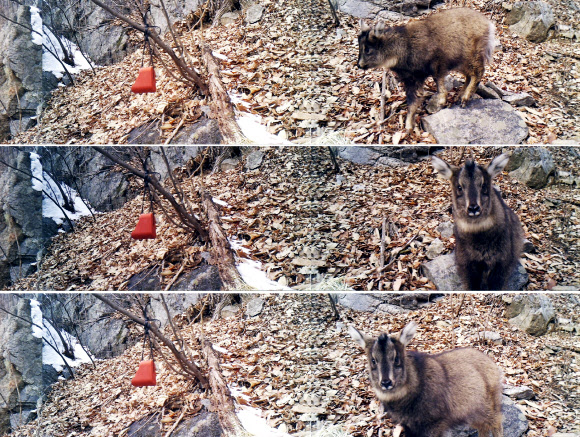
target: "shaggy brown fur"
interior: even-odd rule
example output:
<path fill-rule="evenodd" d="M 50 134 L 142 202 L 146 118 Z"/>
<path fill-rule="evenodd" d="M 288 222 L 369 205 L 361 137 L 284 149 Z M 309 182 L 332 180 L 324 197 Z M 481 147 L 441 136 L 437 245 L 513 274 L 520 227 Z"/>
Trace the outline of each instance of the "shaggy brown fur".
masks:
<path fill-rule="evenodd" d="M 438 92 L 438 103 L 440 107 L 446 103 L 447 93 L 444 82 L 446 76 L 452 69 L 465 75 L 466 79 L 461 98 L 462 107 L 466 105 L 483 76 L 485 63 L 491 60 L 495 44 L 494 35 L 494 25 L 482 14 L 468 8 L 459 8 L 437 12 L 422 20 L 412 21 L 405 25 L 386 28 L 380 22 L 372 29 L 361 22 L 361 32 L 359 36 L 359 50 L 358 67 L 364 69 L 383 67 L 388 68 L 395 72 L 404 85 L 407 97 L 408 107 L 405 129 L 410 130 L 414 127 L 414 115 L 420 103 L 417 97 L 417 91 L 429 76 L 433 76 L 437 84 Z"/>
<path fill-rule="evenodd" d="M 491 431 L 493 437 L 503 436 L 502 425 L 501 402 L 502 391 L 500 371 L 492 359 L 477 350 L 468 348 L 457 349 L 433 355 L 414 351 L 407 351 L 406 347 L 415 334 L 416 326 L 415 322 L 410 322 L 400 333 L 392 335 L 382 334 L 377 338 L 372 338 L 351 327 L 349 331 L 354 340 L 365 350 L 368 360 L 368 369 L 372 388 L 391 419 L 404 427 L 406 437 L 441 437 L 450 429 L 458 425 L 469 425 L 477 429 L 480 437 L 488 437 Z"/>
<path fill-rule="evenodd" d="M 509 159 L 509 155 L 503 154 L 495 158 L 488 166 L 481 166 L 471 160 L 467 160 L 464 167 L 451 166 L 437 157 L 432 156 L 432 165 L 445 178 L 450 180 L 452 188 L 454 231 L 456 241 L 455 258 L 458 271 L 464 287 L 469 290 L 505 290 L 510 276 L 518 264 L 523 246 L 523 230 L 517 216 L 504 202 L 499 191 L 492 186 L 492 179 L 503 170 Z"/>

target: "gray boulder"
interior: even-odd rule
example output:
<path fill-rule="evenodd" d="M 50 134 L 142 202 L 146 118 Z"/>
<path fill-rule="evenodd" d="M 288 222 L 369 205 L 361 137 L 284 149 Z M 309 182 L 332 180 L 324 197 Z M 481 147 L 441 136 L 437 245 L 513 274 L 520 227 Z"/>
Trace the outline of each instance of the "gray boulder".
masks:
<path fill-rule="evenodd" d="M 149 122 L 133 128 L 129 133 L 127 140 L 128 144 L 136 145 L 137 144 L 156 144 L 160 143 L 160 133 L 158 124 Z"/>
<path fill-rule="evenodd" d="M 222 284 L 217 267 L 203 263 L 193 270 L 183 273 L 171 287 L 171 291 L 210 291 L 221 290 Z M 147 268 L 135 274 L 129 279 L 128 286 L 128 291 L 155 291 L 163 288 L 156 268 Z"/>
<path fill-rule="evenodd" d="M 538 189 L 545 187 L 551 178 L 556 176 L 556 167 L 551 152 L 545 148 L 541 147 L 522 147 L 516 149 L 512 154 L 506 168 L 511 177 L 515 178 L 524 183 L 531 188 Z"/>
<path fill-rule="evenodd" d="M 127 434 L 128 437 L 157 437 L 162 435 L 162 432 L 156 416 L 154 415 L 148 415 L 135 422 L 132 423 L 129 427 Z"/>
<path fill-rule="evenodd" d="M 432 293 L 388 293 L 350 294 L 334 293 L 330 295 L 335 302 L 345 307 L 353 309 L 358 311 L 396 313 L 407 312 L 407 310 L 414 310 L 433 302 L 440 295 Z"/>
<path fill-rule="evenodd" d="M 220 24 L 225 25 L 232 24 L 236 22 L 240 15 L 241 14 L 237 11 L 232 11 L 234 12 L 230 12 L 224 13 L 220 19 Z"/>
<path fill-rule="evenodd" d="M 246 310 L 246 315 L 249 317 L 254 317 L 258 315 L 262 312 L 265 301 L 261 298 L 257 297 L 252 299 L 247 303 Z"/>
<path fill-rule="evenodd" d="M 426 257 L 431 260 L 435 258 L 441 254 L 445 249 L 445 245 L 439 238 L 435 238 L 437 239 L 433 240 L 426 250 Z"/>
<path fill-rule="evenodd" d="M 52 28 L 59 29 L 62 35 L 71 41 L 80 41 L 80 46 L 93 62 L 98 65 L 107 65 L 121 61 L 125 56 L 133 51 L 136 47 L 128 38 L 128 28 L 117 24 L 117 20 L 113 20 L 110 14 L 89 0 L 79 0 L 74 7 L 83 13 L 72 14 L 67 10 L 61 7 L 60 0 L 44 0 L 44 7 L 51 10 L 51 14 L 45 14 L 43 18 Z M 127 16 L 131 16 L 131 9 L 115 3 L 116 9 Z M 142 46 L 142 42 L 138 42 L 138 47 Z M 67 16 L 62 12 L 66 10 Z"/>
<path fill-rule="evenodd" d="M 122 319 L 114 317 L 116 311 L 90 294 L 69 295 L 65 294 L 38 294 L 37 298 L 41 303 L 41 308 L 44 314 L 49 314 L 56 324 L 79 339 L 81 343 L 87 347 L 96 358 L 104 359 L 118 356 L 133 344 L 126 321 Z M 120 298 L 121 305 L 128 308 L 132 304 Z"/>
<path fill-rule="evenodd" d="M 257 169 L 261 166 L 264 156 L 264 151 L 260 150 L 258 150 L 251 153 L 246 156 L 246 162 L 245 167 L 249 170 L 253 170 Z"/>
<path fill-rule="evenodd" d="M 457 270 L 455 263 L 455 255 L 453 253 L 440 256 L 426 263 L 421 266 L 424 275 L 435 284 L 437 290 L 444 291 L 461 291 L 463 288 Z M 508 280 L 507 286 L 507 290 L 522 290 L 528 281 L 528 274 L 520 263 Z"/>
<path fill-rule="evenodd" d="M 517 407 L 512 400 L 505 396 L 502 396 L 503 431 L 503 437 L 521 437 L 528 428 L 528 422 L 525 416 Z M 466 426 L 460 426 L 450 431 L 450 437 L 474 437 L 478 436 L 477 431 Z"/>
<path fill-rule="evenodd" d="M 548 3 L 540 1 L 520 1 L 513 4 L 511 11 L 507 14 L 505 23 L 510 26 L 510 30 L 532 42 L 539 43 L 545 41 L 548 37 L 549 33 L 555 26 L 555 18 L 551 7 Z"/>
<path fill-rule="evenodd" d="M 223 144 L 223 138 L 219 129 L 219 125 L 215 119 L 211 119 L 204 116 L 194 123 L 192 125 L 184 127 L 174 138 L 171 142 L 171 144 L 219 144 Z"/>
<path fill-rule="evenodd" d="M 453 236 L 454 231 L 453 230 L 453 223 L 449 221 L 445 222 L 443 222 L 437 226 L 436 230 L 439 232 L 442 238 L 447 239 Z"/>
<path fill-rule="evenodd" d="M 178 167 L 187 167 L 190 162 L 198 156 L 207 146 L 163 146 L 163 150 L 169 163 L 170 169 L 174 170 Z M 159 179 L 162 183 L 170 176 L 162 154 L 160 147 L 155 147 L 151 149 L 150 159 L 153 166 L 158 174 Z"/>
<path fill-rule="evenodd" d="M 426 0 L 336 0 L 335 3 L 338 10 L 356 17 L 363 18 L 372 18 L 385 17 L 393 18 L 393 16 L 399 16 L 404 19 L 407 16 L 417 16 L 431 8 L 437 3 L 442 3 L 442 2 Z"/>
<path fill-rule="evenodd" d="M 392 147 L 376 146 L 336 146 L 334 150 L 337 156 L 354 163 L 369 165 L 382 165 L 392 167 L 407 165 L 409 163 L 417 162 L 424 157 L 431 155 L 433 151 L 441 148 L 434 146 L 396 146 Z"/>
<path fill-rule="evenodd" d="M 175 0 L 170 2 L 165 2 L 166 11 L 171 23 L 174 24 L 178 21 L 182 20 L 192 13 L 196 12 L 203 3 L 201 0 Z M 159 2 L 152 2 L 150 5 L 150 11 L 152 20 L 160 29 L 160 34 L 163 35 L 169 31 L 169 29 L 164 12 Z"/>
<path fill-rule="evenodd" d="M 536 102 L 534 98 L 527 93 L 523 92 L 521 93 L 503 95 L 502 100 L 514 106 L 519 107 L 523 106 L 528 107 L 535 106 Z"/>
<path fill-rule="evenodd" d="M 158 320 L 159 324 L 162 329 L 169 324 L 169 320 L 163 304 L 162 295 L 165 299 L 169 311 L 172 318 L 179 314 L 185 313 L 190 307 L 198 303 L 205 295 L 205 293 L 157 293 L 151 295 L 150 305 L 154 318 Z"/>
<path fill-rule="evenodd" d="M 534 398 L 535 394 L 531 388 L 527 386 L 517 386 L 505 385 L 504 387 L 503 394 L 517 400 L 523 400 L 521 399 L 528 400 Z"/>
<path fill-rule="evenodd" d="M 444 109 L 434 114 L 423 117 L 422 121 L 424 129 L 433 135 L 437 142 L 443 144 L 519 144 L 527 138 L 529 132 L 526 124 L 522 117 L 508 104 L 499 100 L 474 99 L 469 101 L 465 108 L 458 106 Z"/>
<path fill-rule="evenodd" d="M 518 408 L 512 400 L 505 396 L 502 396 L 502 412 L 504 417 L 503 426 L 504 437 L 521 437 L 527 430 L 529 425 L 524 413 Z"/>
<path fill-rule="evenodd" d="M 199 120 L 182 128 L 171 141 L 170 144 L 220 144 L 223 139 L 220 132 L 218 122 L 203 115 Z M 134 128 L 129 132 L 128 141 L 129 144 L 157 144 L 161 143 L 158 123 L 147 123 Z"/>
<path fill-rule="evenodd" d="M 522 294 L 514 296 L 510 305 L 506 308 L 505 317 L 509 319 L 509 323 L 518 326 L 530 335 L 539 336 L 547 332 L 549 323 L 554 321 L 555 315 L 555 311 L 552 302 L 548 296 L 541 294 Z"/>
<path fill-rule="evenodd" d="M 250 24 L 254 24 L 260 21 L 262 17 L 264 10 L 264 6 L 263 6 L 259 4 L 255 4 L 251 6 L 245 11 L 245 19 L 246 23 Z"/>

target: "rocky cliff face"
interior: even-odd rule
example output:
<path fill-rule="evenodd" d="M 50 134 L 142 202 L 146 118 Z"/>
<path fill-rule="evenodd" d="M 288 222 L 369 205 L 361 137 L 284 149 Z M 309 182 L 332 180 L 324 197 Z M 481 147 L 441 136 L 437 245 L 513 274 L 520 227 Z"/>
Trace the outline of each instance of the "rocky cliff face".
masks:
<path fill-rule="evenodd" d="M 137 328 L 138 335 L 131 334 L 129 324 L 124 317 L 120 319 L 114 310 L 91 295 L 92 294 L 38 294 L 30 295 L 0 294 L 0 387 L 0 435 L 6 434 L 19 425 L 34 419 L 52 384 L 62 377 L 69 378 L 70 374 L 67 369 L 57 370 L 51 365 L 43 362 L 43 346 L 42 339 L 32 335 L 30 299 L 35 298 L 39 303 L 45 322 L 60 331 L 64 331 L 76 338 L 88 349 L 95 358 L 106 359 L 120 355 L 137 341 L 141 341 L 142 327 Z M 186 312 L 188 308 L 198 302 L 203 294 L 165 294 L 167 307 L 171 316 Z M 166 311 L 160 300 L 158 295 L 153 295 L 148 306 L 147 315 L 163 328 L 168 320 Z M 135 301 L 131 295 L 110 295 L 120 305 L 135 313 Z"/>
<path fill-rule="evenodd" d="M 95 210 L 103 212 L 117 209 L 141 192 L 142 181 L 138 180 L 135 185 L 129 182 L 131 177 L 114 166 L 108 159 L 89 147 L 49 147 L 32 146 L 28 147 L 10 147 L 0 148 L 0 160 L 9 165 L 0 164 L 0 289 L 7 287 L 18 279 L 34 272 L 50 240 L 59 230 L 53 219 L 43 217 L 43 194 L 33 189 L 31 179 L 31 151 L 39 154 L 43 170 L 49 173 L 56 182 L 65 184 L 78 192 Z M 164 149 L 171 169 L 185 165 L 203 150 L 203 146 L 175 146 Z M 157 147 L 140 149 L 146 154 L 150 152 L 149 169 L 163 181 L 169 175 L 163 158 Z M 114 151 L 119 156 L 127 161 L 131 160 L 132 147 L 116 147 Z"/>
<path fill-rule="evenodd" d="M 0 6 L 4 14 L 10 18 L 14 23 L 0 18 L 0 26 L 3 30 L 0 34 L 0 102 L 0 142 L 6 141 L 13 135 L 29 128 L 36 124 L 36 117 L 40 114 L 43 98 L 42 67 L 42 47 L 32 42 L 32 35 L 29 29 L 31 25 L 30 14 L 30 6 L 36 6 L 34 1 L 25 1 L 19 5 L 14 2 L 2 2 Z"/>
<path fill-rule="evenodd" d="M 0 306 L 18 317 L 11 316 L 0 310 L 0 336 L 1 340 L 0 349 L 0 434 L 6 433 L 20 424 L 25 423 L 35 417 L 35 411 L 40 405 L 43 388 L 42 373 L 42 340 L 32 335 L 31 325 L 22 319 L 30 320 L 30 303 L 29 299 L 13 295 L 0 294 Z"/>
<path fill-rule="evenodd" d="M 130 44 L 126 28 L 114 23 L 113 17 L 107 12 L 93 3 L 89 0 L 81 0 L 75 3 L 72 8 L 62 8 L 62 0 L 44 0 L 43 20 L 60 35 L 71 41 L 78 41 L 82 50 L 89 56 L 92 61 L 98 65 L 108 65 L 119 61 L 136 48 Z M 129 9 L 120 7 L 118 3 L 105 0 L 106 4 L 113 6 L 123 13 L 128 15 Z"/>
<path fill-rule="evenodd" d="M 0 159 L 12 164 L 15 169 L 0 165 L 0 288 L 4 288 L 19 278 L 36 271 L 36 264 L 44 253 L 44 247 L 49 237 L 44 231 L 42 215 L 42 194 L 32 188 L 30 173 L 30 152 L 35 149 L 29 146 L 22 148 L 0 148 Z"/>

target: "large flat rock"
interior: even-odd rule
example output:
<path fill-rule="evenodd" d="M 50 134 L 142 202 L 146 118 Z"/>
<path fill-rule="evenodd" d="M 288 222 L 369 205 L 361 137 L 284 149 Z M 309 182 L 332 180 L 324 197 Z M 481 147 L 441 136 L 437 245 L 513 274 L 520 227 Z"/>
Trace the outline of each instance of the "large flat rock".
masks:
<path fill-rule="evenodd" d="M 455 263 L 455 257 L 453 253 L 440 256 L 422 265 L 422 269 L 425 276 L 432 281 L 439 291 L 462 291 L 463 289 L 457 270 Z M 507 290 L 522 290 L 528 281 L 528 274 L 520 262 L 508 280 L 507 286 Z"/>
<path fill-rule="evenodd" d="M 528 128 L 522 117 L 507 103 L 497 100 L 474 99 L 469 101 L 465 108 L 458 106 L 443 109 L 435 114 L 423 117 L 422 121 L 424 129 L 433 135 L 437 142 L 441 144 L 520 144 L 528 137 Z"/>

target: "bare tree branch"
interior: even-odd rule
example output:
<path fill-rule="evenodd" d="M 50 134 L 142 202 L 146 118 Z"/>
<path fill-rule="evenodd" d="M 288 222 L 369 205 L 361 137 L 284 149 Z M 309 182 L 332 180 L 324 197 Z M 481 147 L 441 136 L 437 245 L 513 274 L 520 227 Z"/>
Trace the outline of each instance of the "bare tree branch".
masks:
<path fill-rule="evenodd" d="M 177 202 L 173 195 L 160 184 L 159 180 L 154 175 L 146 173 L 134 167 L 111 153 L 102 147 L 91 146 L 97 151 L 137 176 L 145 180 L 147 178 L 148 182 L 167 200 L 168 200 L 178 215 L 183 224 L 197 232 L 202 241 L 206 241 L 208 236 L 206 232 L 201 225 L 198 219 L 187 211 L 184 206 Z"/>
<path fill-rule="evenodd" d="M 154 335 L 167 347 L 168 347 L 184 371 L 195 376 L 199 382 L 202 388 L 206 388 L 208 384 L 206 377 L 202 374 L 197 365 L 176 348 L 175 344 L 163 334 L 159 330 L 155 325 L 150 323 L 146 320 L 137 316 L 129 311 L 123 308 L 108 298 L 101 294 L 95 293 L 94 296 L 113 309 L 129 318 L 133 321 L 143 326 L 148 326 L 150 332 Z"/>

